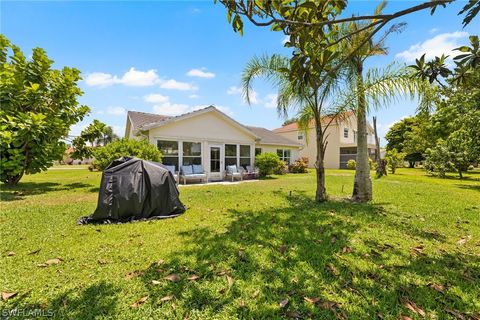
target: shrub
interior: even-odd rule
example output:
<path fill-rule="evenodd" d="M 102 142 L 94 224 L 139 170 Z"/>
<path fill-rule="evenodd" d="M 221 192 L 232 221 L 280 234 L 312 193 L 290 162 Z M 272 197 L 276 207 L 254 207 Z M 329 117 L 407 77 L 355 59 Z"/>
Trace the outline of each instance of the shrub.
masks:
<path fill-rule="evenodd" d="M 307 157 L 303 157 L 299 159 L 298 159 L 292 164 L 289 167 L 289 172 L 294 173 L 305 173 L 307 172 L 308 164 L 308 157 L 306 162 L 303 160 Z"/>
<path fill-rule="evenodd" d="M 356 161 L 352 159 L 348 160 L 346 167 L 347 165 L 347 169 L 354 170 L 356 169 Z"/>
<path fill-rule="evenodd" d="M 369 166 L 370 170 L 376 170 L 377 166 L 377 163 L 370 158 L 369 159 Z"/>
<path fill-rule="evenodd" d="M 285 174 L 289 172 L 289 168 L 288 164 L 284 161 L 281 160 L 280 163 L 277 168 L 275 168 L 273 173 L 276 174 L 281 175 Z"/>
<path fill-rule="evenodd" d="M 404 159 L 406 154 L 402 152 L 398 152 L 394 147 L 393 149 L 386 152 L 385 158 L 387 162 L 387 165 L 390 170 L 392 174 L 394 174 L 396 170 L 396 168 L 404 166 L 403 165 Z"/>
<path fill-rule="evenodd" d="M 475 169 L 476 168 L 472 165 L 469 165 L 467 169 L 469 171 L 471 171 Z"/>
<path fill-rule="evenodd" d="M 301 157 L 300 160 L 304 162 L 307 167 L 308 167 L 309 163 L 309 158 L 304 156 L 305 157 Z"/>
<path fill-rule="evenodd" d="M 124 139 L 115 141 L 103 147 L 96 148 L 94 151 L 94 155 L 95 159 L 92 164 L 95 169 L 103 170 L 114 160 L 123 156 L 130 156 L 152 161 L 161 162 L 162 154 L 157 147 L 149 143 L 148 140 L 139 140 L 122 138 Z"/>
<path fill-rule="evenodd" d="M 270 175 L 276 171 L 280 167 L 284 164 L 276 153 L 272 153 L 266 152 L 268 153 L 263 153 L 256 156 L 255 160 L 255 164 L 259 169 L 259 174 L 261 177 L 265 177 Z"/>

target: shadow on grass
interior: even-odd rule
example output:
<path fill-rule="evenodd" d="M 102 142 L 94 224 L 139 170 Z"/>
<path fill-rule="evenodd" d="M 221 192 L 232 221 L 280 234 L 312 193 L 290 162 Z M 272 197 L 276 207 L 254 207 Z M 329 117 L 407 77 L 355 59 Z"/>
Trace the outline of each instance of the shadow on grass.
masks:
<path fill-rule="evenodd" d="M 455 184 L 455 186 L 460 188 L 463 189 L 467 189 L 471 190 L 478 191 L 480 192 L 480 184 L 476 185 L 470 184 L 471 185 L 467 184 Z"/>
<path fill-rule="evenodd" d="M 292 196 L 285 193 L 281 195 L 287 200 L 288 205 L 255 211 L 230 209 L 228 214 L 234 218 L 222 233 L 206 228 L 201 228 L 181 234 L 189 245 L 173 253 L 163 264 L 152 263 L 148 269 L 142 271 L 140 276 L 149 292 L 149 299 L 160 308 L 159 313 L 166 317 L 184 316 L 171 308 L 170 303 L 174 303 L 177 309 L 205 318 L 224 315 L 250 319 L 291 317 L 324 319 L 339 318 L 364 319 L 384 316 L 395 319 L 402 314 L 410 314 L 399 301 L 406 297 L 414 301 L 426 310 L 444 314 L 446 309 L 452 309 L 467 313 L 475 310 L 475 305 L 465 297 L 475 295 L 480 278 L 478 271 L 471 267 L 480 264 L 480 258 L 469 255 L 445 253 L 434 256 L 411 253 L 410 248 L 405 249 L 373 239 L 364 242 L 364 247 L 357 250 L 350 237 L 369 224 L 374 223 L 396 226 L 385 213 L 381 205 L 361 204 L 340 201 L 317 204 L 302 193 L 295 192 Z M 425 241 L 436 240 L 441 236 L 427 232 L 421 232 L 416 235 Z M 438 292 L 426 284 L 435 280 L 446 287 L 444 292 Z M 400 230 L 407 238 L 412 227 L 407 223 Z M 180 281 L 162 280 L 167 276 L 174 274 L 180 276 Z M 316 297 L 320 300 L 314 305 L 306 301 L 305 297 Z M 166 296 L 172 296 L 173 300 L 166 302 L 161 300 Z M 287 300 L 288 304 L 282 308 L 279 303 Z M 152 280 L 161 280 L 156 285 L 152 285 Z M 193 275 L 200 277 L 191 281 Z M 450 292 L 449 287 L 457 287 Z"/>
<path fill-rule="evenodd" d="M 43 310 L 41 314 L 45 315 L 49 314 L 48 318 L 61 319 L 95 319 L 109 317 L 115 319 L 118 296 L 120 290 L 112 285 L 103 281 L 83 289 L 78 289 L 65 292 L 52 300 L 47 304 L 37 304 L 23 305 L 21 299 L 17 299 L 15 304 L 10 305 L 6 310 L 10 310 L 17 308 L 27 311 L 32 310 Z"/>
<path fill-rule="evenodd" d="M 11 186 L 1 185 L 0 198 L 1 201 L 9 201 L 22 200 L 31 195 L 45 194 L 51 192 L 68 190 L 79 189 L 90 187 L 92 187 L 95 185 L 82 183 L 77 182 L 77 183 L 64 184 L 49 182 L 21 182 L 15 186 Z M 93 188 L 89 191 L 94 192 Z"/>

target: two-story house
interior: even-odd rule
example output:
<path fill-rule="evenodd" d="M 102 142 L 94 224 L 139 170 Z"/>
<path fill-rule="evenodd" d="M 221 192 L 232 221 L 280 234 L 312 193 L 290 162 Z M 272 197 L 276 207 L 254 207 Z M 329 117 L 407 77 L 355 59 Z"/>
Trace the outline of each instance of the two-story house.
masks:
<path fill-rule="evenodd" d="M 327 140 L 327 146 L 324 160 L 326 168 L 334 169 L 345 168 L 349 159 L 356 159 L 357 147 L 357 120 L 356 116 L 352 111 L 345 114 L 342 120 L 333 120 L 328 128 L 326 132 Z M 306 133 L 298 128 L 298 123 L 292 123 L 272 131 L 284 137 L 302 144 L 302 148 L 299 152 L 299 157 L 307 157 L 309 160 L 309 167 L 314 167 L 317 152 L 316 147 L 316 135 L 314 122 L 312 121 Z M 369 156 L 373 159 L 375 152 L 375 145 L 374 130 L 372 126 L 368 124 L 368 140 Z M 330 122 L 330 118 L 326 117 L 322 119 L 322 124 L 325 125 Z"/>

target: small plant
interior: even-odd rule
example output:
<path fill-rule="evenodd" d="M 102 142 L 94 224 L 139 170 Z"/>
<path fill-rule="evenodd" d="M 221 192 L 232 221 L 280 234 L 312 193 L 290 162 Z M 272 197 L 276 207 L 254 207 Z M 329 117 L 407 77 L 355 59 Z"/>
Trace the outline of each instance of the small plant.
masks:
<path fill-rule="evenodd" d="M 279 161 L 281 162 L 278 167 L 274 170 L 274 174 L 282 175 L 287 173 L 289 172 L 289 168 L 288 164 L 284 161 Z"/>
<path fill-rule="evenodd" d="M 370 158 L 369 159 L 369 164 L 370 170 L 376 170 L 377 166 L 377 163 Z"/>
<path fill-rule="evenodd" d="M 347 169 L 351 170 L 355 170 L 356 168 L 356 161 L 352 159 L 348 160 L 346 167 L 347 165 Z"/>
<path fill-rule="evenodd" d="M 263 153 L 256 156 L 255 160 L 255 164 L 259 169 L 259 174 L 261 177 L 265 177 L 270 175 L 274 173 L 280 167 L 284 165 L 283 161 L 281 161 L 279 157 L 276 153 L 272 153 L 266 152 L 268 153 Z"/>
<path fill-rule="evenodd" d="M 395 149 L 395 148 L 386 152 L 385 158 L 387 162 L 387 165 L 390 170 L 392 174 L 394 174 L 397 168 L 403 166 L 403 162 L 405 157 L 405 153 L 399 152 Z"/>
<path fill-rule="evenodd" d="M 94 153 L 95 159 L 91 166 L 96 169 L 103 170 L 114 160 L 124 156 L 130 156 L 152 161 L 161 162 L 162 154 L 157 147 L 149 143 L 148 140 L 136 140 L 123 138 L 123 139 L 115 141 L 103 147 L 95 148 Z"/>
<path fill-rule="evenodd" d="M 308 164 L 308 158 L 305 157 L 301 157 L 303 158 L 298 159 L 292 164 L 289 167 L 289 172 L 294 173 L 305 173 L 307 172 Z M 305 163 L 305 158 L 306 158 L 307 161 Z"/>

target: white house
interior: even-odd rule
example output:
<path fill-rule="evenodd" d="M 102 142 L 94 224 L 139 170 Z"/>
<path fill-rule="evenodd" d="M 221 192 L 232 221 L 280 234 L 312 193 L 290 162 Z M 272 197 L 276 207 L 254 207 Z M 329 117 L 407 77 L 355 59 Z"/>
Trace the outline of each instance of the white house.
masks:
<path fill-rule="evenodd" d="M 226 166 L 234 164 L 245 167 L 253 164 L 255 155 L 266 152 L 273 152 L 279 154 L 282 160 L 291 163 L 299 157 L 299 151 L 303 144 L 266 129 L 242 125 L 213 106 L 177 116 L 168 116 L 132 111 L 128 112 L 126 125 L 125 138 L 146 138 L 163 152 L 163 163 L 167 165 L 174 165 L 177 171 L 181 165 L 201 164 L 209 175 L 209 179 L 223 179 Z"/>

